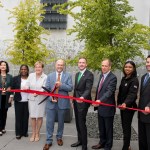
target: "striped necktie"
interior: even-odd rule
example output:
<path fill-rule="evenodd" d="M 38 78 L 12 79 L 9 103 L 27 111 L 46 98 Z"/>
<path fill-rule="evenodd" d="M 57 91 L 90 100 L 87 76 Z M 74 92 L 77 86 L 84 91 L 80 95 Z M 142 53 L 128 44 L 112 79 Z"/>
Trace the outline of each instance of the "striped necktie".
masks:
<path fill-rule="evenodd" d="M 145 86 L 149 78 L 149 74 L 148 72 L 144 79 L 143 86 Z"/>
<path fill-rule="evenodd" d="M 104 75 L 102 75 L 99 85 L 98 89 L 98 93 L 99 93 L 102 87 L 104 80 Z"/>

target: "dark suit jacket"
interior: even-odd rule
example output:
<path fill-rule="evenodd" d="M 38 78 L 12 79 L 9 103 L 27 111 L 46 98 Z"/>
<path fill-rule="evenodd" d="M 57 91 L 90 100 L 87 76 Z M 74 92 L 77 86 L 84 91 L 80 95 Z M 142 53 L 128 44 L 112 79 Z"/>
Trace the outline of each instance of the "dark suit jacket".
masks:
<path fill-rule="evenodd" d="M 8 87 L 12 87 L 12 75 L 8 74 L 6 74 L 6 90 Z M 11 106 L 10 102 L 9 104 L 8 102 L 9 98 L 12 93 L 10 92 L 6 92 L 6 104 L 5 108 L 7 108 Z M 2 88 L 1 74 L 0 77 L 0 88 Z M 0 109 L 1 107 L 1 95 L 2 91 L 0 91 Z"/>
<path fill-rule="evenodd" d="M 101 100 L 101 102 L 109 104 L 111 104 L 115 105 L 115 92 L 116 88 L 117 80 L 116 76 L 111 72 L 107 75 L 106 79 L 105 79 L 101 89 L 99 93 L 98 94 L 98 98 L 97 95 L 99 83 L 98 84 L 96 92 L 96 97 L 95 99 L 99 98 L 97 99 Z M 116 108 L 115 110 L 115 107 L 111 107 L 99 105 L 98 109 L 99 113 L 100 116 L 105 117 L 109 117 L 114 116 Z M 102 75 L 100 75 L 100 79 L 99 82 L 100 82 Z"/>
<path fill-rule="evenodd" d="M 148 80 L 145 86 L 143 86 L 144 79 L 146 75 L 146 74 L 142 76 L 141 81 L 140 93 L 139 106 L 140 109 L 145 109 L 146 106 L 149 106 L 150 108 L 150 77 Z M 146 115 L 140 112 L 139 113 L 139 118 L 142 122 L 146 123 L 150 123 L 150 114 Z"/>
<path fill-rule="evenodd" d="M 13 79 L 12 89 L 20 89 L 21 87 L 21 77 L 19 74 L 17 77 L 16 75 Z M 21 101 L 22 98 L 20 92 L 16 92 L 14 95 L 14 101 Z"/>
<path fill-rule="evenodd" d="M 122 103 L 126 103 L 127 107 L 132 107 L 136 108 L 137 107 L 136 102 L 138 90 L 139 84 L 138 78 L 136 77 L 131 77 L 127 78 L 123 77 L 121 81 L 121 83 L 119 87 L 119 91 L 117 99 L 117 105 L 121 105 Z M 125 110 L 128 111 L 130 110 Z"/>
<path fill-rule="evenodd" d="M 91 96 L 91 91 L 93 84 L 94 77 L 92 73 L 88 70 L 86 69 L 81 78 L 79 82 L 79 84 L 77 81 L 79 73 L 79 72 L 76 74 L 75 79 L 74 95 L 74 97 L 84 97 L 84 99 L 92 100 L 90 99 L 92 99 Z M 77 103 L 77 105 L 78 109 L 85 109 L 83 108 L 88 107 L 91 105 L 88 103 L 84 103 L 86 102 L 80 103 L 78 103 L 75 101 L 73 102 Z"/>

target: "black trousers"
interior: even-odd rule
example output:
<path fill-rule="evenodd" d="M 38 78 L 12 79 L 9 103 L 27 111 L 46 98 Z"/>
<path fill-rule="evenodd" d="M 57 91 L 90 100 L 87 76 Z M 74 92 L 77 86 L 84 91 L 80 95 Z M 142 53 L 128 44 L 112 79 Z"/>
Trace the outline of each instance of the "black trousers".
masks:
<path fill-rule="evenodd" d="M 131 127 L 133 116 L 135 111 L 126 110 L 122 110 L 120 111 L 121 117 L 122 126 L 123 132 L 123 146 L 122 150 L 128 150 L 129 146 L 130 146 L 131 134 Z"/>
<path fill-rule="evenodd" d="M 2 97 L 1 102 L 0 116 L 0 130 L 1 132 L 4 128 L 5 129 L 6 124 L 7 114 L 8 108 L 6 108 L 6 95 L 2 95 L 1 99 Z"/>
<path fill-rule="evenodd" d="M 88 111 L 88 107 L 82 109 L 78 109 L 77 106 L 78 105 L 75 101 L 74 106 L 74 110 L 76 123 L 76 127 L 77 131 L 78 141 L 82 143 L 82 149 L 87 149 L 87 133 L 86 120 L 86 116 Z"/>
<path fill-rule="evenodd" d="M 114 116 L 108 117 L 103 117 L 98 114 L 99 132 L 100 130 L 100 140 L 99 144 L 103 145 L 104 147 L 104 149 L 111 150 L 113 143 L 113 126 Z"/>
<path fill-rule="evenodd" d="M 28 127 L 29 113 L 28 106 L 28 102 L 19 102 L 15 101 L 15 126 L 16 136 L 26 136 L 28 133 Z"/>
<path fill-rule="evenodd" d="M 146 123 L 142 122 L 140 120 L 138 121 L 138 125 L 139 139 L 139 150 L 150 150 L 150 123 Z"/>

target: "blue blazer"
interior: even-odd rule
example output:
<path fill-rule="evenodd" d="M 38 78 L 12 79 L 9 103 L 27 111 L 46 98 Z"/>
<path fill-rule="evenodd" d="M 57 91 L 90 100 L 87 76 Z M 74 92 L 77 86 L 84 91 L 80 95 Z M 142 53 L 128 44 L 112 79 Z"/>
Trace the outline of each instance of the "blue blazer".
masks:
<path fill-rule="evenodd" d="M 61 82 L 62 84 L 59 89 L 58 94 L 61 94 L 67 96 L 65 95 L 69 95 L 69 91 L 70 93 L 73 89 L 72 77 L 69 73 L 65 72 L 62 73 Z M 55 85 L 56 79 L 56 72 L 52 72 L 54 73 L 50 73 L 47 78 L 46 84 L 46 88 L 50 90 L 51 91 L 52 91 Z M 58 105 L 59 109 L 69 109 L 70 107 L 70 101 L 69 99 L 59 98 L 58 97 Z M 52 97 L 50 97 L 47 99 L 46 108 L 47 109 L 54 109 L 55 107 L 56 104 L 57 106 L 57 103 L 55 103 L 51 102 Z"/>

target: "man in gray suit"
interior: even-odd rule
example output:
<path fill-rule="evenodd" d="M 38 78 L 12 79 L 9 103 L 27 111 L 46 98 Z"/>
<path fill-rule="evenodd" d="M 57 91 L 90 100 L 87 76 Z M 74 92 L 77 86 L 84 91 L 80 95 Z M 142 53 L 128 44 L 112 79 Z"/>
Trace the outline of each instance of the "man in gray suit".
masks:
<path fill-rule="evenodd" d="M 102 73 L 101 73 L 97 88 L 96 93 L 96 102 L 102 102 L 107 104 L 111 104 L 115 105 L 115 92 L 116 88 L 117 80 L 116 76 L 111 72 L 111 62 L 109 59 L 105 59 L 102 61 L 101 68 Z M 92 145 L 92 149 L 99 149 L 104 148 L 104 150 L 111 150 L 113 142 L 113 123 L 115 112 L 115 107 L 110 107 L 101 105 L 93 104 L 96 107 L 98 107 L 98 119 L 100 136 L 100 140 L 98 144 L 93 146 Z"/>
<path fill-rule="evenodd" d="M 139 150 L 150 150 L 150 54 L 146 59 L 146 65 L 147 73 L 142 76 L 141 81 L 140 93 L 139 106 L 140 109 L 145 110 L 145 112 L 139 112 L 138 115 L 138 122 L 139 138 Z"/>
<path fill-rule="evenodd" d="M 55 98 L 49 97 L 46 104 L 46 132 L 47 136 L 46 139 L 46 143 L 43 149 L 43 150 L 47 150 L 52 146 L 53 138 L 52 140 L 53 135 L 56 112 L 58 115 L 58 127 L 56 136 L 57 142 L 58 145 L 61 146 L 63 145 L 63 141 L 62 139 L 64 127 L 64 114 L 66 109 L 70 108 L 70 101 L 69 99 L 59 98 Z M 64 71 L 65 64 L 64 60 L 60 59 L 61 60 L 57 60 L 56 65 L 55 64 L 56 71 L 48 75 L 46 83 L 46 88 L 52 91 L 56 85 L 57 88 L 58 94 L 64 95 L 68 95 L 68 92 L 71 92 L 73 88 L 72 79 L 71 75 L 68 73 Z"/>

